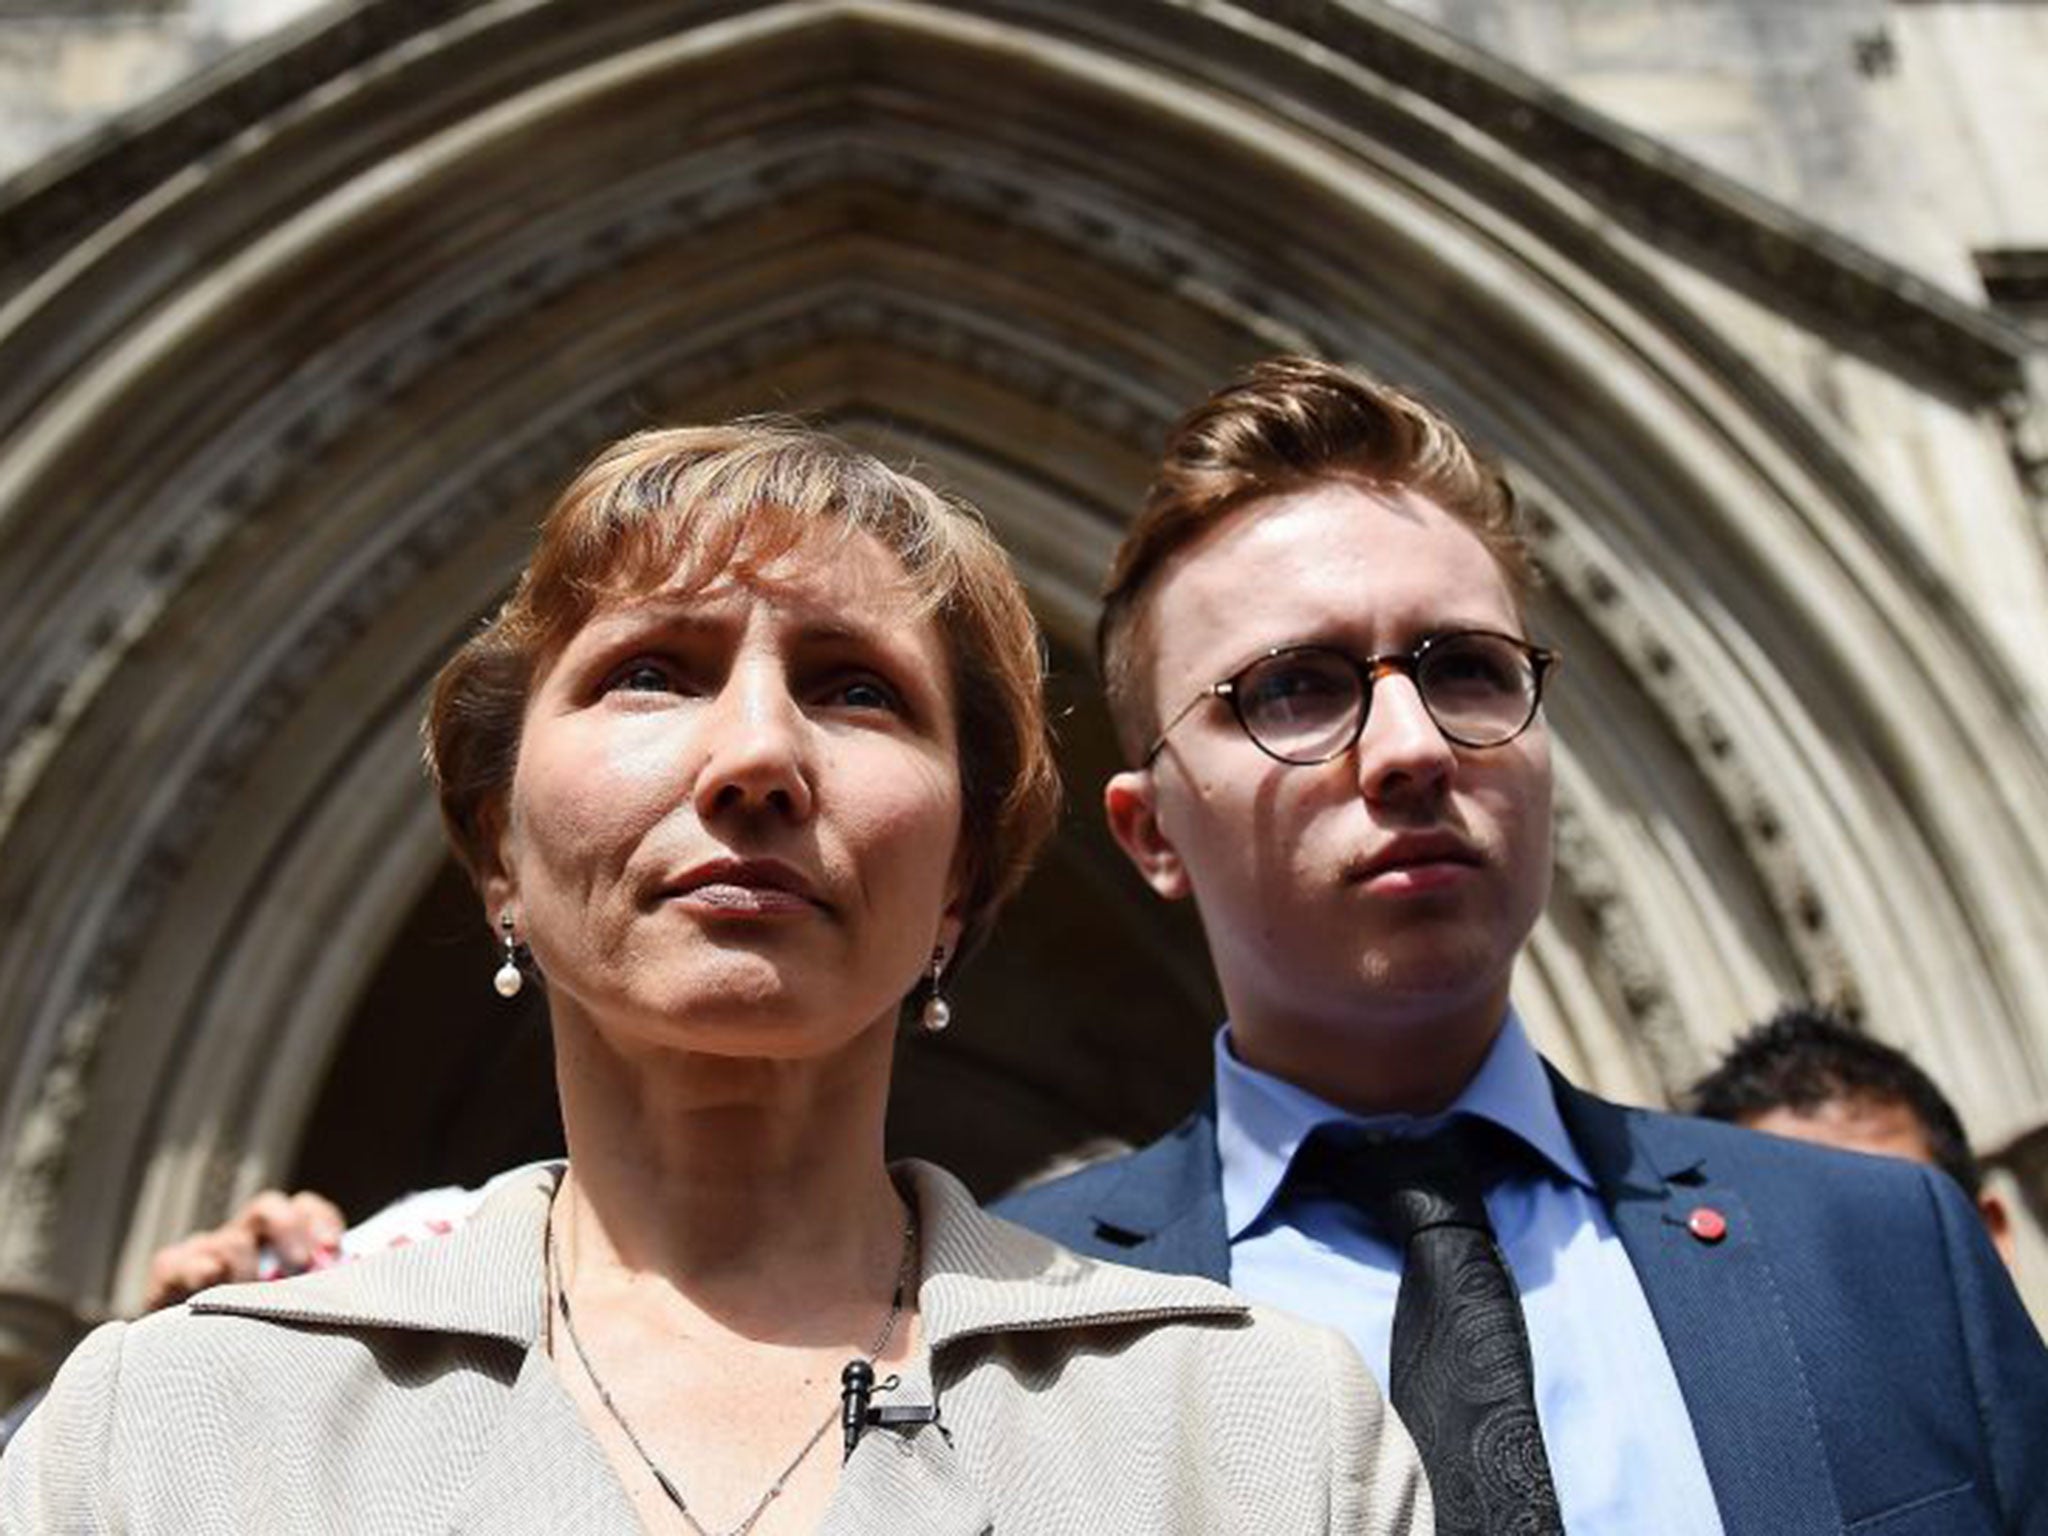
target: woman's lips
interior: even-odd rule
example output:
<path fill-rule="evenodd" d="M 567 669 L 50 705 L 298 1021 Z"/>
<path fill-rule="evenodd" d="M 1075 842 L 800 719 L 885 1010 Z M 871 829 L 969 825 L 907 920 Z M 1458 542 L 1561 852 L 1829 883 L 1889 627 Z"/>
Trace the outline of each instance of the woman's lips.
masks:
<path fill-rule="evenodd" d="M 779 861 L 715 859 L 695 867 L 663 887 L 659 894 L 662 901 L 687 906 L 706 913 L 739 916 L 773 916 L 803 914 L 826 908 L 812 881 L 800 871 Z"/>
<path fill-rule="evenodd" d="M 806 897 L 781 889 L 725 882 L 711 882 L 677 892 L 668 899 L 680 904 L 705 908 L 721 913 L 764 916 L 816 911 L 816 905 Z"/>

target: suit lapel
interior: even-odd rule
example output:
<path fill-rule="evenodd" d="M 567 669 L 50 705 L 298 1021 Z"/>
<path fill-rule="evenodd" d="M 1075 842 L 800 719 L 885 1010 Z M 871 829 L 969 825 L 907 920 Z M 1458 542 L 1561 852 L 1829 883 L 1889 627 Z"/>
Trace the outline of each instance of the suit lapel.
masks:
<path fill-rule="evenodd" d="M 1815 1536 L 1844 1528 L 1808 1382 L 1782 1306 L 1767 1251 L 1740 1191 L 1721 1183 L 1682 1118 L 1625 1109 L 1579 1091 L 1552 1073 L 1560 1112 L 1602 1195 L 1656 1321 L 1680 1387 L 1727 1536 Z M 1704 1241 L 1688 1224 L 1696 1212 L 1714 1213 L 1727 1225 L 1719 1241 Z"/>
<path fill-rule="evenodd" d="M 1093 1212 L 1097 1236 L 1104 1240 L 1094 1251 L 1122 1263 L 1163 1272 L 1199 1275 L 1228 1284 L 1230 1260 L 1212 1101 L 1168 1134 L 1126 1159 L 1116 1182 L 1105 1189 Z"/>

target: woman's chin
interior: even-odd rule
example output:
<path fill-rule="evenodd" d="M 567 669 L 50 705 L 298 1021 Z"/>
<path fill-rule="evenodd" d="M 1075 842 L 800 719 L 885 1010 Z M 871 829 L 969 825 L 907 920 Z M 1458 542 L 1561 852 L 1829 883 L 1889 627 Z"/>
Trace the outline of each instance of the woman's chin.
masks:
<path fill-rule="evenodd" d="M 796 1061 L 832 1055 L 885 1022 L 893 1024 L 893 1005 L 868 1014 L 847 1010 L 845 998 L 808 999 L 784 993 L 739 999 L 728 990 L 708 997 L 698 992 L 649 999 L 617 1016 L 610 1026 L 600 1023 L 597 1032 L 632 1040 L 635 1045 L 715 1057 L 780 1061 Z"/>

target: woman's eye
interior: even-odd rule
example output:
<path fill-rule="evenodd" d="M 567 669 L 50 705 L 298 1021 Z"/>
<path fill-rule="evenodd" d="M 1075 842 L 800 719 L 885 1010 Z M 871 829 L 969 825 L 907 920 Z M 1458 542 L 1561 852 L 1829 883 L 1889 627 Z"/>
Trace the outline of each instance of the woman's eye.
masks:
<path fill-rule="evenodd" d="M 649 659 L 637 659 L 618 668 L 606 679 L 603 692 L 676 692 L 679 686 L 671 670 L 660 663 Z"/>
<path fill-rule="evenodd" d="M 895 691 L 877 679 L 870 677 L 856 677 L 839 683 L 830 690 L 830 697 L 833 702 L 843 707 L 864 711 L 873 710 L 901 713 L 904 706 Z"/>

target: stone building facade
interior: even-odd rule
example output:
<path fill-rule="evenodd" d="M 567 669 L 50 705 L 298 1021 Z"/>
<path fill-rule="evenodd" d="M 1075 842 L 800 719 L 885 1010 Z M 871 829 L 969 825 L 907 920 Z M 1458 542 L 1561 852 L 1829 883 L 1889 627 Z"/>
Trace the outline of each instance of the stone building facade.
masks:
<path fill-rule="evenodd" d="M 2040 336 L 2048 158 L 2048 7 L 1913 1 L 1118 0 L 394 0 L 0 6 L 0 733 L 0 1377 L 30 1377 L 93 1315 L 133 1303 L 146 1253 L 267 1181 L 314 1180 L 359 1209 L 415 1181 L 476 1176 L 549 1140 L 543 1021 L 496 1003 L 485 927 L 442 854 L 412 735 L 424 678 L 502 592 L 548 496 L 599 441 L 647 421 L 797 409 L 924 466 L 983 506 L 1023 568 L 1053 645 L 1073 812 L 1046 868 L 961 991 L 958 1030 L 906 1052 L 895 1138 L 996 1188 L 1077 1143 L 1156 1131 L 1199 1091 L 1216 1004 L 1191 923 L 1149 901 L 1096 826 L 1091 795 L 1113 760 L 1086 661 L 1095 585 L 1170 417 L 1247 359 L 1285 348 L 1335 355 L 1423 388 L 1504 454 L 1537 513 L 1549 580 L 1534 626 L 1570 658 L 1556 697 L 1559 880 L 1517 990 L 1542 1045 L 1575 1077 L 1622 1099 L 1668 1101 L 1745 1022 L 1798 995 L 1839 1003 L 1931 1068 L 2032 1216 L 2029 1286 L 2040 1296 L 2048 1186 L 2048 382 Z"/>

